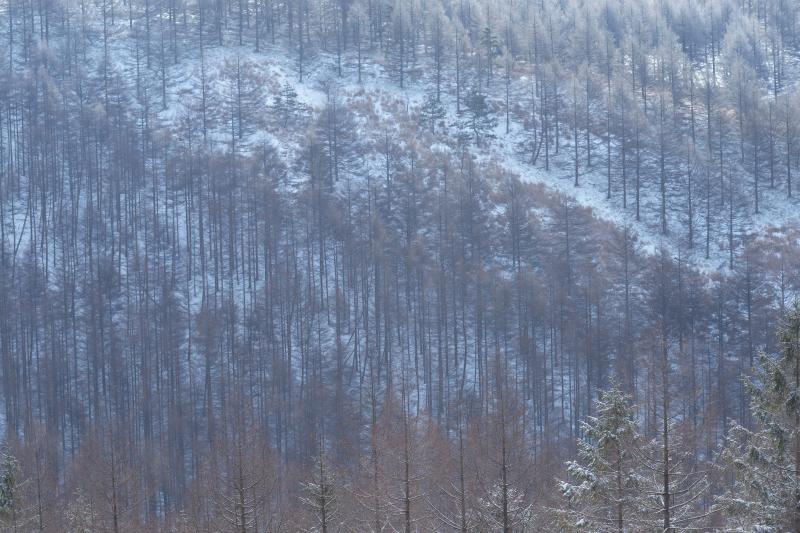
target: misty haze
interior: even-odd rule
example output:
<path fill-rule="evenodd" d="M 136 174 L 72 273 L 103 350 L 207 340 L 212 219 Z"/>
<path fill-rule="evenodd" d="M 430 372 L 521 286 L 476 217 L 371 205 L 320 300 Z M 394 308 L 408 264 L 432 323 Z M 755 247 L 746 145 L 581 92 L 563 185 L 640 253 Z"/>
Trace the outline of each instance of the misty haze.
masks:
<path fill-rule="evenodd" d="M 796 0 L 0 0 L 0 532 L 136 533 L 557 533 L 800 532 L 800 3 Z"/>

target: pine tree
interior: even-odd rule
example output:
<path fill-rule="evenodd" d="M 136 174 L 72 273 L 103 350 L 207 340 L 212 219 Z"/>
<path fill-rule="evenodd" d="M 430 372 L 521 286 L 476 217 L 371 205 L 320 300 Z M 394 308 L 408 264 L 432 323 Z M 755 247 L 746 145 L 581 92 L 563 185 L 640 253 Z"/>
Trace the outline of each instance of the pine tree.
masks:
<path fill-rule="evenodd" d="M 464 102 L 466 108 L 466 114 L 456 125 L 459 130 L 459 137 L 462 142 L 467 142 L 470 138 L 474 139 L 476 145 L 480 146 L 484 138 L 494 138 L 494 129 L 497 127 L 498 121 L 492 110 L 486 95 L 480 92 L 477 87 L 473 87 L 469 94 L 465 97 Z"/>
<path fill-rule="evenodd" d="M 431 93 L 427 95 L 420 111 L 420 116 L 421 122 L 425 125 L 430 125 L 431 132 L 435 134 L 436 123 L 442 120 L 447 116 L 444 108 L 440 101 L 436 97 L 436 93 Z"/>
<path fill-rule="evenodd" d="M 303 109 L 303 104 L 299 102 L 297 93 L 292 84 L 285 82 L 280 91 L 274 98 L 273 107 L 283 127 L 287 127 Z"/>
<path fill-rule="evenodd" d="M 787 316 L 779 332 L 779 354 L 773 355 L 761 354 L 754 376 L 746 382 L 751 398 L 751 411 L 757 424 L 754 430 L 735 424 L 731 428 L 726 446 L 721 455 L 722 463 L 730 469 L 735 477 L 733 486 L 716 500 L 716 507 L 727 516 L 734 530 L 767 532 L 800 531 L 800 301 Z"/>
<path fill-rule="evenodd" d="M 635 452 L 642 440 L 638 432 L 630 397 L 615 387 L 601 393 L 595 405 L 597 416 L 588 418 L 582 425 L 584 437 L 578 444 L 578 460 L 566 463 L 570 481 L 560 482 L 560 490 L 567 503 L 566 510 L 559 512 L 565 527 L 599 532 L 628 530 L 641 504 L 643 479 L 640 470 L 639 460 Z"/>
<path fill-rule="evenodd" d="M 487 83 L 492 79 L 494 60 L 502 55 L 502 48 L 497 37 L 490 26 L 486 26 L 481 32 L 480 37 L 480 44 L 484 47 L 486 56 L 487 68 Z"/>

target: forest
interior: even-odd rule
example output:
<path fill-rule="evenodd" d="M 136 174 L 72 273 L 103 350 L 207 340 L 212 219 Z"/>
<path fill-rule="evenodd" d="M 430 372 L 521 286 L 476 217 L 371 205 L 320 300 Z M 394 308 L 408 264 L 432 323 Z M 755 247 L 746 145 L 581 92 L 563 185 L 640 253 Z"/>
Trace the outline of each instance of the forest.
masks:
<path fill-rule="evenodd" d="M 800 532 L 800 192 L 800 3 L 793 0 L 0 0 L 0 531 L 93 533 L 576 532 Z"/>

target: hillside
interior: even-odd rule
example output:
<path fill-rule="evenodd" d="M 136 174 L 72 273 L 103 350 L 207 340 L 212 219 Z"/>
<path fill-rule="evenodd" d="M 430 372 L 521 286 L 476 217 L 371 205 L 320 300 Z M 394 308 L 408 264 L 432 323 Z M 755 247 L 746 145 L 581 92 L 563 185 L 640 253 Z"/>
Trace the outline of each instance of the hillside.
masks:
<path fill-rule="evenodd" d="M 0 482 L 0 520 L 6 527 L 50 531 L 506 531 L 618 530 L 607 509 L 583 493 L 604 475 L 581 469 L 598 461 L 598 424 L 618 423 L 636 457 L 624 506 L 637 509 L 626 531 L 767 527 L 767 511 L 754 519 L 729 497 L 735 475 L 719 466 L 736 454 L 731 435 L 756 442 L 770 408 L 744 380 L 777 375 L 760 355 L 786 358 L 793 304 L 800 296 L 800 145 L 795 117 L 800 116 L 798 7 L 780 0 L 706 2 L 641 0 L 530 2 L 337 0 L 94 0 L 75 2 L 8 2 L 0 7 L 0 361 L 3 447 Z"/>

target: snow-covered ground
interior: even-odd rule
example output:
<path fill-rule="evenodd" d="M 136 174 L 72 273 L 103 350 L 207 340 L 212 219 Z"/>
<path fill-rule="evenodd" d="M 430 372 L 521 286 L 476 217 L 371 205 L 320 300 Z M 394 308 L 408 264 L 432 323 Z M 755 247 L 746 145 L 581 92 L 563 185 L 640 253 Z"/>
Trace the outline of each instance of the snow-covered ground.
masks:
<path fill-rule="evenodd" d="M 527 182 L 540 184 L 572 200 L 581 206 L 591 208 L 596 217 L 627 229 L 636 236 L 643 252 L 656 253 L 663 249 L 675 257 L 679 256 L 704 273 L 727 272 L 729 256 L 727 231 L 719 230 L 725 223 L 720 213 L 714 214 L 709 257 L 705 258 L 705 215 L 702 205 L 696 205 L 694 215 L 694 246 L 690 249 L 686 243 L 686 217 L 670 215 L 670 230 L 665 236 L 661 232 L 657 215 L 659 198 L 654 186 L 643 181 L 641 201 L 643 219 L 636 221 L 632 177 L 628 177 L 628 206 L 623 209 L 619 184 L 615 179 L 613 199 L 607 199 L 607 178 L 603 159 L 605 147 L 601 140 L 593 139 L 596 161 L 591 169 L 579 168 L 580 186 L 575 185 L 567 128 L 563 127 L 560 153 L 551 155 L 549 169 L 545 171 L 541 156 L 535 166 L 519 153 L 518 146 L 529 133 L 512 117 L 510 131 L 506 135 L 504 117 L 500 115 L 493 140 L 481 147 L 472 147 L 479 159 L 499 165 Z M 226 46 L 222 48 L 209 48 L 204 58 L 207 79 L 212 90 L 224 95 L 224 69 L 237 61 L 253 69 L 257 77 L 266 80 L 266 94 L 289 82 L 293 87 L 302 103 L 316 111 L 323 109 L 330 95 L 335 93 L 339 99 L 354 100 L 369 94 L 374 107 L 373 111 L 381 122 L 392 126 L 392 110 L 385 110 L 385 103 L 411 110 L 422 103 L 432 86 L 429 77 L 410 81 L 402 90 L 378 60 L 365 58 L 359 84 L 353 57 L 347 56 L 342 77 L 338 76 L 335 57 L 319 53 L 304 69 L 303 80 L 299 79 L 296 58 L 290 57 L 281 46 L 266 47 L 257 53 L 248 48 Z M 797 198 L 789 199 L 780 191 L 763 184 L 761 191 L 762 208 L 759 214 L 737 214 L 734 230 L 736 247 L 743 238 L 763 235 L 769 229 L 799 224 L 800 218 L 800 203 Z M 170 90 L 169 105 L 158 114 L 163 124 L 192 112 L 186 94 L 199 86 L 200 57 L 183 58 L 179 64 L 170 68 L 169 78 L 179 80 Z M 252 134 L 242 148 L 270 141 L 288 158 L 297 153 L 299 146 L 288 139 L 278 139 L 271 132 L 262 130 Z M 442 123 L 451 124 L 456 121 L 456 104 L 448 86 L 442 92 L 447 116 Z M 440 146 L 445 148 L 452 144 L 451 128 L 437 134 L 443 137 Z M 668 200 L 672 209 L 682 209 L 680 196 L 672 191 Z M 269 113 L 269 102 L 263 102 L 264 112 Z M 118 60 L 130 60 L 123 52 Z M 524 94 L 524 89 L 516 89 L 513 94 Z M 494 103 L 503 104 L 499 96 Z M 681 182 L 673 185 L 679 190 Z"/>
<path fill-rule="evenodd" d="M 384 128 L 401 127 L 394 115 L 398 108 L 413 112 L 432 90 L 432 73 L 420 64 L 414 73 L 429 72 L 415 80 L 410 74 L 402 90 L 379 59 L 365 55 L 359 83 L 354 54 L 345 54 L 343 61 L 343 76 L 339 77 L 335 55 L 318 52 L 304 66 L 301 81 L 297 58 L 281 44 L 269 45 L 265 43 L 258 53 L 248 46 L 204 46 L 202 58 L 197 50 L 180 54 L 177 63 L 165 68 L 165 107 L 160 94 L 148 94 L 150 109 L 155 111 L 156 123 L 168 131 L 175 130 L 179 122 L 197 115 L 203 76 L 206 84 L 207 98 L 232 99 L 232 73 L 238 64 L 257 88 L 257 113 L 271 115 L 273 99 L 284 84 L 291 84 L 299 100 L 313 112 L 320 112 L 333 95 L 338 99 L 352 102 L 369 96 L 372 113 Z M 727 231 L 718 230 L 726 224 L 716 212 L 709 257 L 705 257 L 705 214 L 701 205 L 695 206 L 695 243 L 691 249 L 686 246 L 685 216 L 670 215 L 671 232 L 662 236 L 657 214 L 659 199 L 655 184 L 642 182 L 642 221 L 636 221 L 629 176 L 629 203 L 623 209 L 619 184 L 615 182 L 612 200 L 607 199 L 607 177 L 605 171 L 603 140 L 593 139 L 596 160 L 591 169 L 580 167 L 580 185 L 575 187 L 568 128 L 563 126 L 560 154 L 551 153 L 549 169 L 545 171 L 541 156 L 534 166 L 518 147 L 530 133 L 512 116 L 509 133 L 505 132 L 503 99 L 496 93 L 491 101 L 499 113 L 494 138 L 482 147 L 471 147 L 478 159 L 502 167 L 526 182 L 539 184 L 591 210 L 596 217 L 627 229 L 635 235 L 643 253 L 655 253 L 662 249 L 682 258 L 703 273 L 727 272 L 729 255 Z M 762 208 L 759 214 L 737 215 L 735 230 L 737 246 L 745 236 L 759 236 L 786 226 L 800 224 L 800 200 L 787 199 L 781 191 L 770 189 L 765 183 L 761 190 Z M 110 73 L 132 79 L 140 72 L 152 83 L 162 75 L 158 68 L 145 69 L 134 52 L 133 39 L 126 25 L 117 25 L 108 50 Z M 266 143 L 273 145 L 286 161 L 293 161 L 300 152 L 302 140 L 284 136 L 265 127 L 257 127 L 237 143 L 237 150 L 244 154 Z M 208 146 L 227 150 L 231 130 L 223 120 L 217 127 L 209 130 Z M 446 115 L 443 124 L 454 124 L 457 118 L 453 88 L 443 84 L 442 95 Z M 19 209 L 14 215 L 16 238 L 22 250 L 26 247 L 26 214 Z M 451 127 L 437 132 L 438 140 L 428 149 L 450 150 L 454 144 Z M 512 88 L 512 100 L 525 98 L 529 91 L 522 76 Z M 102 46 L 91 46 L 88 52 L 88 64 L 101 65 L 103 53 Z M 668 202 L 680 213 L 682 198 L 672 190 Z M 365 170 L 383 163 L 367 158 L 362 162 Z M 503 93 L 497 82 L 494 92 Z"/>

